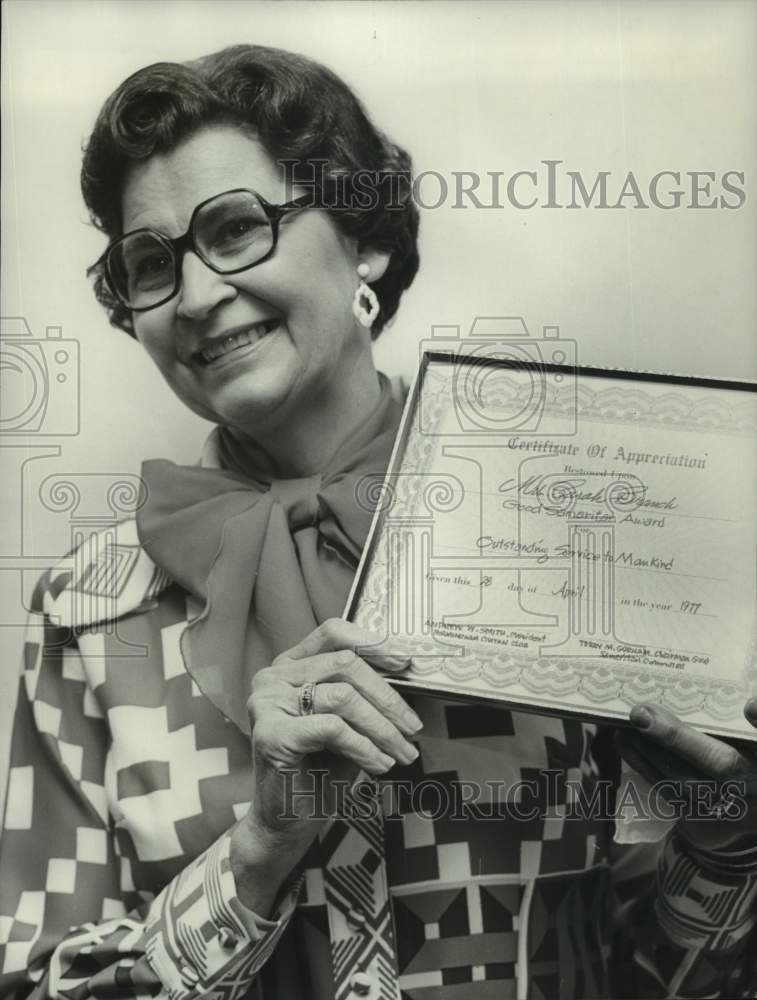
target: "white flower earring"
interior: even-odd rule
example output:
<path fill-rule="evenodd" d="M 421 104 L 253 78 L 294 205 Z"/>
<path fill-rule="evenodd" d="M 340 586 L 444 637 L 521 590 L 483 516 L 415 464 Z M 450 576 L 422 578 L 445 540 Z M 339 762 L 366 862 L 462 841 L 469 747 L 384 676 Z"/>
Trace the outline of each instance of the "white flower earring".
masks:
<path fill-rule="evenodd" d="M 370 271 L 369 264 L 361 263 L 357 268 L 357 273 L 361 280 L 355 292 L 352 307 L 353 315 L 363 327 L 370 328 L 378 315 L 380 306 L 377 296 L 365 280 Z"/>

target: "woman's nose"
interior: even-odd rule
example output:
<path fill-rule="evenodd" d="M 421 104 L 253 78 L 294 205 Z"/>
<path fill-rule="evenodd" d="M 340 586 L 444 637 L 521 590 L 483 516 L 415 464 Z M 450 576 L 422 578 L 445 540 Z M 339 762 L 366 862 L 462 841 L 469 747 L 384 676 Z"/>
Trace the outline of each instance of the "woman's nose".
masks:
<path fill-rule="evenodd" d="M 215 272 L 205 264 L 195 253 L 189 251 L 184 254 L 181 267 L 182 280 L 178 295 L 177 312 L 180 317 L 186 319 L 200 319 L 205 317 L 220 303 L 234 298 L 237 293 L 235 288 L 225 280 L 225 276 Z"/>

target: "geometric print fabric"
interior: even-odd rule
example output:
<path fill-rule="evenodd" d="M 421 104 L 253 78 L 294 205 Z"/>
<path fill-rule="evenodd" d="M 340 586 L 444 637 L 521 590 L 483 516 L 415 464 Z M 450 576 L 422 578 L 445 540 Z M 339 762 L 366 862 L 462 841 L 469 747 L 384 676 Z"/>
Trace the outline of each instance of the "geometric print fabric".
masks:
<path fill-rule="evenodd" d="M 741 893 L 704 875 L 668 841 L 664 849 L 659 887 L 652 871 L 638 879 L 623 909 L 624 937 L 611 941 L 609 905 L 618 887 L 607 822 L 571 820 L 569 778 L 590 796 L 600 774 L 593 759 L 595 726 L 415 696 L 411 703 L 424 722 L 414 764 L 396 767 L 379 784 L 379 794 L 394 807 L 381 819 L 382 836 L 364 826 L 357 851 L 328 829 L 301 864 L 302 878 L 284 887 L 269 922 L 237 907 L 223 839 L 249 802 L 249 742 L 202 696 L 185 670 L 177 643 L 189 615 L 186 595 L 176 584 L 152 593 L 141 606 L 127 579 L 117 575 L 120 608 L 130 610 L 113 628 L 71 630 L 48 622 L 28 642 L 14 734 L 5 830 L 0 847 L 0 993 L 38 983 L 40 998 L 68 989 L 75 998 L 152 996 L 164 989 L 178 1000 L 194 995 L 202 975 L 204 993 L 226 1000 L 246 997 L 255 979 L 268 990 L 262 1000 L 280 1000 L 267 968 L 284 983 L 293 961 L 307 970 L 301 990 L 287 991 L 287 1000 L 326 1000 L 335 994 L 322 957 L 329 954 L 349 985 L 356 969 L 367 969 L 386 997 L 399 990 L 404 1000 L 487 1000 L 491 997 L 574 998 L 609 995 L 610 960 L 621 970 L 628 995 L 665 995 L 667 982 L 683 993 L 689 981 L 703 995 L 754 995 L 756 983 L 746 961 L 753 938 L 754 884 Z M 514 820 L 502 807 L 498 787 L 457 819 L 434 807 L 433 795 L 402 797 L 399 785 L 435 787 L 452 798 L 465 783 L 494 777 L 510 788 L 519 780 L 525 783 L 517 804 L 525 819 Z M 173 911 L 184 924 L 181 949 L 167 948 Z M 383 930 L 367 936 L 358 912 L 362 906 Z M 108 577 L 102 564 L 87 577 L 101 589 Z M 65 608 L 64 586 L 43 600 Z M 327 917 L 329 904 L 342 914 L 336 932 Z M 730 922 L 728 934 L 717 935 L 721 910 Z M 155 580 L 143 560 L 139 569 L 147 586 Z M 392 942 L 393 956 L 381 947 L 382 935 Z M 293 930 L 275 948 L 288 922 Z"/>

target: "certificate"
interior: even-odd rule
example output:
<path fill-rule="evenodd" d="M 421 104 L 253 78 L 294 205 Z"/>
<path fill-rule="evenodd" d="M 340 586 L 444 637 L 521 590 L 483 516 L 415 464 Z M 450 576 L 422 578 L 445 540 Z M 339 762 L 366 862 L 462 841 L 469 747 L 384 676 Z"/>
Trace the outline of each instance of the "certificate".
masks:
<path fill-rule="evenodd" d="M 392 651 L 412 658 L 410 668 L 390 679 L 396 686 L 459 697 L 492 700 L 520 708 L 599 719 L 627 720 L 629 707 L 639 702 L 660 703 L 705 732 L 755 740 L 757 733 L 742 716 L 744 702 L 757 692 L 757 393 L 755 384 L 577 367 L 432 350 L 425 352 L 410 396 L 345 615 L 382 634 Z"/>

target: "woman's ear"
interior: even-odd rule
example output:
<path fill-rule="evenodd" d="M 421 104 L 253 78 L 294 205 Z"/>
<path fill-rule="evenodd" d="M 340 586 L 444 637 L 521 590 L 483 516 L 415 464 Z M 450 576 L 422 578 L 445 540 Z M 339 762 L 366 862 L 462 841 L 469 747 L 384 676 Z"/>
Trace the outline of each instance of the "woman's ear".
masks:
<path fill-rule="evenodd" d="M 379 251 L 369 247 L 364 247 L 358 254 L 358 264 L 367 264 L 369 268 L 369 272 L 364 279 L 368 284 L 374 283 L 383 276 L 388 266 L 391 256 L 390 252 Z"/>

